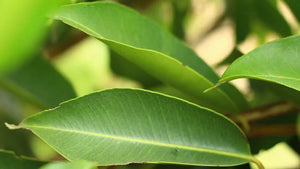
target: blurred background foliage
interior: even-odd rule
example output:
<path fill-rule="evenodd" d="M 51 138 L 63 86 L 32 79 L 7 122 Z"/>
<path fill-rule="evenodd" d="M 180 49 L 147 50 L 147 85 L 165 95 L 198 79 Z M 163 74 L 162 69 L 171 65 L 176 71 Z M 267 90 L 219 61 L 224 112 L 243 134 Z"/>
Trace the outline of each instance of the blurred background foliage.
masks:
<path fill-rule="evenodd" d="M 64 160 L 57 153 L 29 132 L 23 131 L 11 131 L 4 126 L 4 122 L 13 123 L 18 123 L 27 116 L 45 109 L 53 108 L 63 101 L 101 89 L 116 87 L 127 87 L 144 88 L 183 98 L 193 102 L 193 99 L 181 92 L 162 83 L 117 54 L 111 51 L 101 42 L 89 37 L 85 34 L 60 22 L 47 19 L 41 16 L 49 12 L 58 5 L 79 2 L 75 0 L 55 1 L 40 1 L 36 0 L 22 1 L 13 1 L 0 0 L 0 21 L 1 25 L 0 32 L 1 37 L 0 42 L 0 76 L 0 149 L 11 150 L 19 154 L 35 157 L 44 160 Z M 257 47 L 270 41 L 300 33 L 300 2 L 296 0 L 156 0 L 119 0 L 118 2 L 133 8 L 152 20 L 168 31 L 176 36 L 197 52 L 199 56 L 215 69 L 220 76 L 229 64 L 239 57 Z M 300 164 L 299 155 L 299 137 L 290 134 L 262 136 L 249 139 L 252 150 L 267 168 L 299 168 Z M 291 101 L 299 106 L 299 92 L 262 81 L 241 79 L 233 82 L 241 90 L 253 107 L 263 106 L 281 101 Z M 257 122 L 257 125 L 263 125 L 272 124 L 276 125 L 287 124 L 295 125 L 299 119 L 299 112 Z M 207 168 L 212 167 L 195 167 L 164 165 L 130 165 L 116 168 Z M 256 167 L 247 165 L 232 168 L 254 168 Z"/>

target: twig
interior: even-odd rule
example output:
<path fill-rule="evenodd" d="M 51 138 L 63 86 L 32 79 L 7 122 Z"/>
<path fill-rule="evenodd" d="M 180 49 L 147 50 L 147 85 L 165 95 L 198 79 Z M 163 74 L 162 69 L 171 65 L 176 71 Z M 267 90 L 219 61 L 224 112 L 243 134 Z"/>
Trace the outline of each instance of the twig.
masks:
<path fill-rule="evenodd" d="M 248 137 L 255 138 L 267 136 L 284 136 L 297 135 L 297 126 L 295 125 L 250 125 L 250 132 L 248 133 L 247 134 Z"/>
<path fill-rule="evenodd" d="M 244 131 L 248 137 L 253 137 L 274 136 L 279 136 L 296 135 L 297 133 L 297 126 L 295 125 L 258 125 L 253 123 L 257 122 L 257 121 L 269 119 L 274 117 L 293 113 L 297 113 L 300 112 L 300 108 L 290 103 L 286 102 L 279 102 L 277 103 L 257 108 L 243 112 L 237 117 L 231 116 L 233 117 L 229 117 L 238 124 L 241 125 L 241 118 L 249 123 L 249 130 Z"/>
<path fill-rule="evenodd" d="M 286 102 L 280 102 L 278 103 L 277 103 L 261 107 L 246 111 L 241 113 L 242 118 L 249 122 L 249 123 L 262 120 L 267 119 L 278 116 L 293 113 L 300 112 L 300 108 L 296 106 L 293 104 Z M 236 118 L 232 117 L 233 120 L 237 122 L 239 121 Z"/>

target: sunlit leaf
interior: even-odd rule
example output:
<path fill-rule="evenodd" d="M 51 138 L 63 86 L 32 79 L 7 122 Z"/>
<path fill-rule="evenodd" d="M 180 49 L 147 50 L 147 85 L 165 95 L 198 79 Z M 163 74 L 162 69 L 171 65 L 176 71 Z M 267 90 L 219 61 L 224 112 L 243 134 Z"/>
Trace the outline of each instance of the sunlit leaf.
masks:
<path fill-rule="evenodd" d="M 61 20 L 66 23 L 85 32 L 107 44 L 110 48 L 154 77 L 181 90 L 199 98 L 202 104 L 220 112 L 227 112 L 235 113 L 248 106 L 241 93 L 235 87 L 227 85 L 222 86 L 222 90 L 218 89 L 208 93 L 203 94 L 204 90 L 212 86 L 214 82 L 217 82 L 219 78 L 207 64 L 195 54 L 195 52 L 186 46 L 176 38 L 136 12 L 123 6 L 114 3 L 100 2 L 94 3 L 84 3 L 65 6 L 56 12 L 54 18 Z"/>
<path fill-rule="evenodd" d="M 238 59 L 226 70 L 221 79 L 220 82 L 228 81 L 239 78 L 251 78 L 269 81 L 283 85 L 299 91 L 300 91 L 300 50 L 299 46 L 300 42 L 300 35 L 291 37 L 275 41 L 262 46 L 255 49 L 251 52 L 243 56 Z"/>
<path fill-rule="evenodd" d="M 147 73 L 137 66 L 115 52 L 111 50 L 110 55 L 111 56 L 110 59 L 111 67 L 112 71 L 118 75 L 126 77 L 136 81 L 140 83 L 146 88 L 155 86 L 160 84 L 162 83 Z"/>

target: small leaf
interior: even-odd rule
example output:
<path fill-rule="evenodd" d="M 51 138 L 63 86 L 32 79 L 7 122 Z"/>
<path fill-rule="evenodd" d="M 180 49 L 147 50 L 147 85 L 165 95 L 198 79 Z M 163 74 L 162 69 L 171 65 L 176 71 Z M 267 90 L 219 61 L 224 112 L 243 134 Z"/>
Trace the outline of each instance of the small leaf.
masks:
<path fill-rule="evenodd" d="M 299 91 L 300 91 L 300 51 L 299 47 L 300 41 L 300 36 L 291 36 L 293 37 L 285 38 L 280 40 L 274 41 L 262 46 L 255 49 L 251 52 L 245 55 L 233 62 L 231 66 L 226 70 L 221 79 L 219 83 L 239 78 L 251 78 L 269 81 L 283 85 Z"/>
<path fill-rule="evenodd" d="M 228 11 L 230 15 L 233 21 L 234 21 L 235 27 L 236 43 L 239 43 L 245 40 L 251 30 L 251 19 L 253 0 L 228 0 L 226 6 L 227 4 L 227 13 Z"/>
<path fill-rule="evenodd" d="M 218 89 L 209 93 L 202 94 L 204 90 L 212 86 L 217 82 L 219 78 L 212 69 L 189 48 L 173 36 L 136 12 L 130 9 L 116 3 L 99 2 L 93 3 L 84 3 L 65 6 L 59 9 L 55 14 L 54 18 L 58 19 L 102 41 L 118 54 L 159 80 L 196 97 L 201 101 L 202 105 L 209 107 L 220 112 L 235 113 L 247 107 L 247 102 L 241 93 L 235 87 L 228 85 L 222 86 L 222 90 Z"/>
<path fill-rule="evenodd" d="M 3 169 L 37 169 L 41 166 L 45 164 L 47 163 L 45 162 L 39 161 L 26 157 L 21 156 L 17 156 L 12 152 L 10 151 L 0 150 L 0 168 Z"/>
<path fill-rule="evenodd" d="M 40 169 L 96 169 L 96 164 L 93 162 L 84 161 L 80 160 L 82 161 L 65 162 L 55 162 L 49 163 L 41 167 Z"/>
<path fill-rule="evenodd" d="M 122 165 L 130 163 L 169 163 L 191 165 L 216 165 L 225 166 L 236 165 L 249 162 L 251 158 L 247 141 L 240 129 L 232 122 L 225 117 L 208 109 L 194 105 L 188 102 L 164 95 L 148 91 L 131 89 L 112 89 L 94 93 L 63 103 L 60 107 L 54 110 L 49 110 L 39 113 L 24 120 L 19 127 L 30 129 L 58 152 L 66 158 L 71 161 L 79 159 L 98 162 L 99 165 Z"/>
<path fill-rule="evenodd" d="M 26 101 L 28 101 L 39 107 L 43 109 L 54 107 L 58 105 L 59 103 L 70 99 L 76 97 L 75 91 L 73 89 L 71 85 L 51 64 L 47 61 L 41 57 L 34 57 L 34 58 L 16 70 L 6 75 L 0 79 L 0 86 L 10 91 L 14 94 L 20 97 Z"/>

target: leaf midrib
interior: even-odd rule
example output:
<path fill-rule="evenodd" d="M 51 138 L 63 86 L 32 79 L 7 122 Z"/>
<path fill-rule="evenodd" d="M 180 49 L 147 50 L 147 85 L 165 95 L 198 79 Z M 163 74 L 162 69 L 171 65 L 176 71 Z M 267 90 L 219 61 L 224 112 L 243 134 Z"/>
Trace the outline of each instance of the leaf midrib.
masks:
<path fill-rule="evenodd" d="M 249 77 L 258 77 L 273 78 L 285 80 L 291 80 L 300 81 L 300 78 L 294 77 L 283 76 L 273 75 L 269 75 L 259 74 L 255 75 L 243 74 L 238 74 L 240 75 L 228 76 L 224 78 L 220 79 L 220 81 L 225 81 L 225 79 L 227 80 L 233 78 L 238 78 L 242 76 Z"/>
<path fill-rule="evenodd" d="M 155 145 L 159 146 L 172 148 L 179 149 L 183 149 L 193 151 L 204 152 L 208 153 L 221 155 L 234 157 L 244 159 L 250 160 L 251 162 L 252 157 L 250 156 L 234 153 L 216 150 L 209 149 L 203 148 L 186 146 L 174 144 L 158 142 L 146 140 L 137 139 L 124 137 L 109 135 L 97 133 L 87 132 L 88 131 L 83 131 L 68 129 L 59 128 L 47 126 L 46 126 L 26 125 L 22 127 L 28 129 L 32 129 L 37 128 L 43 129 L 54 130 L 65 132 L 76 133 L 86 135 L 101 137 L 114 139 L 119 140 L 127 141 L 131 142 L 135 142 L 145 144 Z"/>

